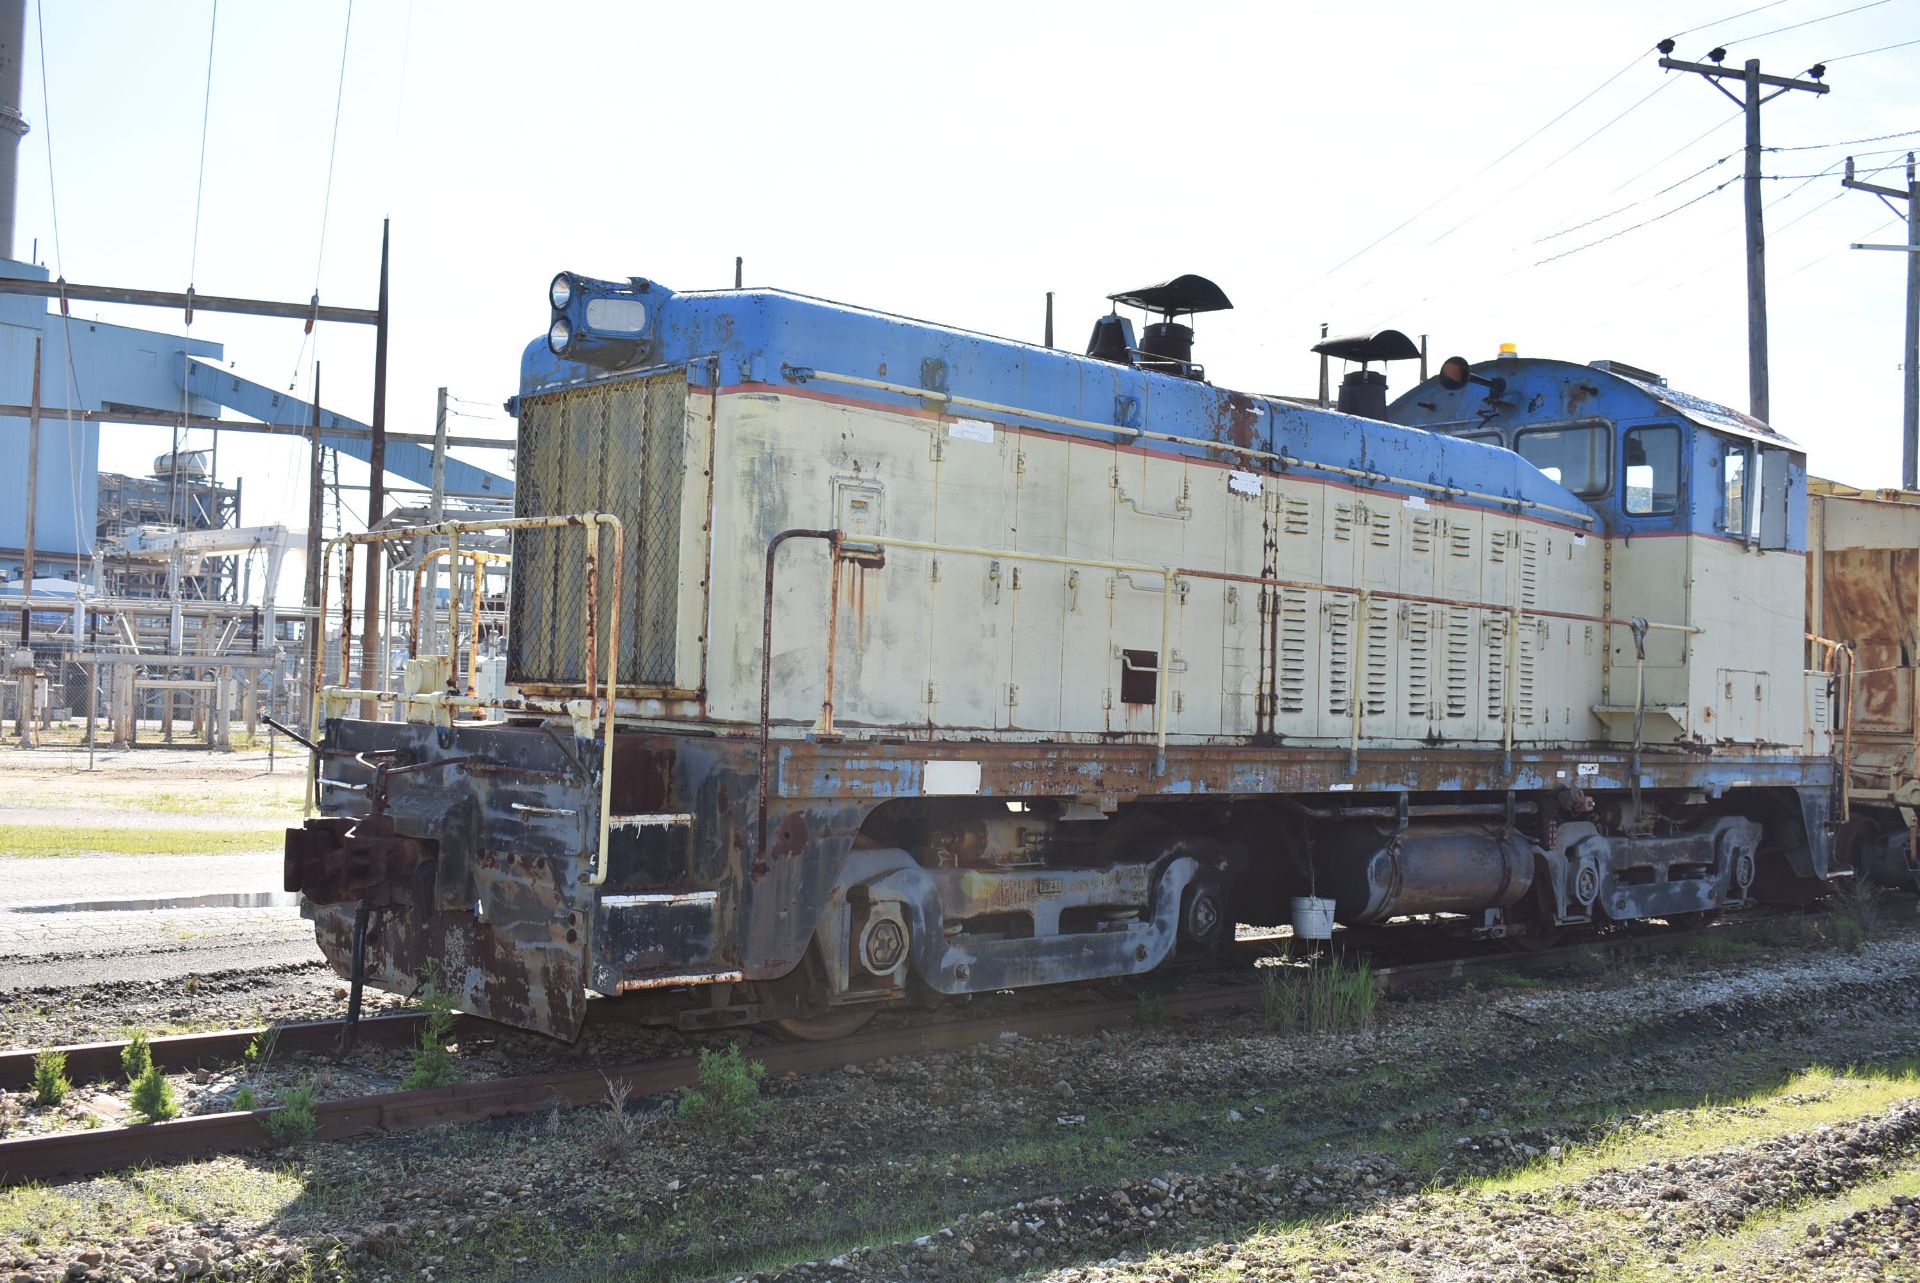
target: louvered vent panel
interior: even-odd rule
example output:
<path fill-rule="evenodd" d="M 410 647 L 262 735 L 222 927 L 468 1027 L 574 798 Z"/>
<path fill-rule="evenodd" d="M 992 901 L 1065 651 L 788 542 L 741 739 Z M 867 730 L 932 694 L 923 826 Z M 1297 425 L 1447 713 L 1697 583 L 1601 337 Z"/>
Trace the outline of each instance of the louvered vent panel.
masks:
<path fill-rule="evenodd" d="M 1410 603 L 1402 606 L 1406 621 L 1406 682 L 1407 710 L 1409 717 L 1418 720 L 1430 719 L 1433 715 L 1432 698 L 1432 668 L 1431 639 L 1433 610 L 1424 604 Z"/>
<path fill-rule="evenodd" d="M 1309 637 L 1308 606 L 1305 590 L 1283 589 L 1280 598 L 1280 644 L 1279 711 L 1286 714 L 1303 714 L 1307 708 Z"/>
<path fill-rule="evenodd" d="M 1515 721 L 1532 725 L 1536 720 L 1536 677 L 1539 656 L 1547 630 L 1546 621 L 1528 621 L 1523 623 L 1516 648 L 1515 701 Z"/>
<path fill-rule="evenodd" d="M 1450 720 L 1466 719 L 1470 714 L 1474 675 L 1473 614 L 1465 608 L 1451 607 L 1444 610 L 1446 617 L 1446 717 Z"/>
<path fill-rule="evenodd" d="M 1520 536 L 1520 594 L 1522 607 L 1533 607 L 1539 605 L 1542 565 L 1541 541 L 1539 535 L 1524 531 Z"/>
<path fill-rule="evenodd" d="M 1449 551 L 1452 556 L 1462 558 L 1471 558 L 1473 554 L 1473 531 L 1471 527 L 1461 522 L 1454 522 L 1449 529 Z"/>
<path fill-rule="evenodd" d="M 1335 716 L 1350 716 L 1353 684 L 1353 629 L 1355 605 L 1351 599 L 1339 598 L 1326 602 L 1326 638 L 1328 711 Z"/>
<path fill-rule="evenodd" d="M 1362 508 L 1361 513 L 1368 525 L 1371 545 L 1377 548 L 1391 548 L 1393 541 L 1393 515 L 1391 511 L 1376 511 Z"/>
<path fill-rule="evenodd" d="M 1483 619 L 1482 646 L 1486 666 L 1485 711 L 1487 718 L 1496 723 L 1503 721 L 1505 713 L 1506 677 L 1506 620 L 1499 615 L 1489 615 Z"/>
<path fill-rule="evenodd" d="M 622 582 L 614 584 L 612 545 L 601 542 L 597 672 L 606 673 L 607 630 L 613 593 L 620 593 L 619 683 L 626 685 L 673 685 L 679 594 L 680 517 L 687 382 L 683 370 L 659 375 L 527 397 L 521 403 L 516 464 L 515 515 L 546 516 L 595 511 L 615 514 L 623 522 Z M 508 681 L 528 686 L 569 686 L 583 682 L 586 599 L 585 550 L 590 531 L 580 528 L 514 530 Z"/>
<path fill-rule="evenodd" d="M 1305 535 L 1311 532 L 1311 504 L 1308 499 L 1289 495 L 1285 498 L 1282 515 L 1284 532 L 1291 535 Z"/>
<path fill-rule="evenodd" d="M 1395 633 L 1392 607 L 1386 602 L 1370 602 L 1367 611 L 1365 647 L 1365 694 L 1364 713 L 1370 717 L 1386 714 L 1391 698 L 1393 671 L 1393 648 Z"/>
<path fill-rule="evenodd" d="M 1333 533 L 1336 539 L 1347 540 L 1352 539 L 1352 530 L 1355 518 L 1355 510 L 1353 504 L 1335 504 Z"/>
<path fill-rule="evenodd" d="M 1432 518 L 1425 516 L 1414 516 L 1411 526 L 1411 548 L 1414 553 L 1423 554 L 1431 554 L 1433 545 L 1434 523 Z"/>

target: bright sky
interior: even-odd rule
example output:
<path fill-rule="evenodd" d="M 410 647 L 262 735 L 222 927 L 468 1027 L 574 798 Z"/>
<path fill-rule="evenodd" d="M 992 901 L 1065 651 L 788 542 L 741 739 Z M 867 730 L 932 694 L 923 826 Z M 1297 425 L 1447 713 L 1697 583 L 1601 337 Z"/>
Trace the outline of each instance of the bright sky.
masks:
<path fill-rule="evenodd" d="M 298 300 L 374 304 L 381 217 L 394 220 L 390 427 L 430 432 L 437 385 L 457 397 L 453 432 L 504 433 L 521 347 L 547 325 L 546 284 L 556 270 L 648 276 L 680 289 L 730 285 L 736 253 L 751 284 L 773 285 L 1037 342 L 1046 290 L 1056 291 L 1060 341 L 1081 344 L 1107 293 L 1195 270 L 1223 284 L 1237 310 L 1200 318 L 1196 352 L 1218 384 L 1253 391 L 1309 393 L 1321 321 L 1340 334 L 1392 325 L 1479 360 L 1510 340 L 1528 354 L 1623 360 L 1666 374 L 1675 386 L 1744 409 L 1748 402 L 1737 109 L 1701 77 L 1658 70 L 1654 42 L 1684 30 L 1676 56 L 1702 58 L 1716 43 L 1788 76 L 1825 60 L 1831 94 L 1785 93 L 1763 111 L 1765 159 L 1775 425 L 1808 446 L 1815 471 L 1859 484 L 1897 484 L 1904 283 L 1901 255 L 1848 250 L 1848 242 L 1904 240 L 1896 212 L 1838 182 L 1845 154 L 1895 187 L 1920 132 L 1920 44 L 1853 56 L 1920 37 L 1920 0 L 1608 0 L 1604 3 L 1108 4 L 567 4 L 362 0 L 342 0 L 143 3 L 138 0 L 36 0 L 29 7 L 16 250 L 74 281 Z M 306 395 L 317 354 L 329 409 L 370 417 L 371 331 L 201 314 L 192 335 L 222 341 L 237 373 Z M 305 445 L 223 432 L 220 473 L 245 477 L 244 521 L 304 523 Z M 105 429 L 102 468 L 143 473 L 168 445 L 164 430 Z M 177 330 L 179 315 L 102 307 L 101 318 Z M 344 86 L 330 201 L 326 189 L 345 34 Z M 480 453 L 472 461 L 505 471 L 509 455 Z"/>

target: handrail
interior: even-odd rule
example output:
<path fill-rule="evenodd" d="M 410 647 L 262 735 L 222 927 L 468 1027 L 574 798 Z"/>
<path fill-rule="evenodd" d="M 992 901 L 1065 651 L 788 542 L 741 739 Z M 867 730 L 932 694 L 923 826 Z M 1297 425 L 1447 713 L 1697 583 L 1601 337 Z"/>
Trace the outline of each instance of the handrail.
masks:
<path fill-rule="evenodd" d="M 1594 515 L 1519 497 L 1495 494 L 1369 470 L 1318 462 L 1279 452 L 1058 415 L 966 397 L 937 390 L 806 367 L 783 365 L 782 372 L 792 382 L 803 383 L 811 379 L 860 387 L 1019 418 L 1115 434 L 1133 439 L 1152 440 L 1216 450 L 1280 464 L 1284 468 L 1303 468 L 1366 481 L 1401 486 L 1436 494 L 1475 499 L 1500 505 L 1543 510 L 1591 525 Z"/>
<path fill-rule="evenodd" d="M 427 551 L 414 569 L 415 580 L 409 638 L 409 658 L 417 658 L 426 581 L 425 571 L 429 563 L 444 557 L 454 560 L 456 565 L 452 573 L 457 578 L 457 561 L 462 558 L 472 561 L 477 584 L 489 563 L 509 560 L 505 555 L 482 549 L 460 550 L 455 536 L 449 546 Z M 458 686 L 458 638 L 457 587 L 450 589 L 449 607 L 449 649 L 453 659 L 452 674 L 454 684 Z M 480 612 L 477 601 L 471 622 L 472 639 L 469 654 L 477 654 L 480 628 Z M 467 689 L 469 694 L 476 694 L 474 669 L 469 667 Z"/>
<path fill-rule="evenodd" d="M 613 537 L 613 580 L 616 587 L 609 610 L 608 629 L 610 655 L 607 667 L 597 843 L 588 878 L 589 885 L 602 885 L 606 879 L 615 711 L 617 690 L 621 593 L 617 590 L 623 576 L 624 532 L 620 518 L 610 513 L 588 512 L 563 515 L 441 522 L 403 530 L 340 535 L 324 543 L 317 610 L 320 634 L 323 638 L 334 550 L 344 545 L 380 543 L 446 534 L 457 558 L 457 537 L 463 533 L 576 526 L 593 528 L 585 550 L 586 580 L 583 672 L 588 699 L 568 702 L 565 709 L 579 722 L 591 723 L 595 717 L 598 655 L 597 610 L 599 540 L 610 530 Z M 408 693 L 321 686 L 316 675 L 310 724 L 318 731 L 332 705 L 356 701 L 426 707 L 434 710 L 491 706 L 497 703 L 451 692 Z M 341 577 L 345 607 L 340 638 L 342 679 L 351 671 L 353 557 L 344 557 Z M 318 802 L 319 754 L 310 757 L 307 802 L 308 814 Z M 552 706 L 523 701 L 524 706 L 549 711 Z"/>

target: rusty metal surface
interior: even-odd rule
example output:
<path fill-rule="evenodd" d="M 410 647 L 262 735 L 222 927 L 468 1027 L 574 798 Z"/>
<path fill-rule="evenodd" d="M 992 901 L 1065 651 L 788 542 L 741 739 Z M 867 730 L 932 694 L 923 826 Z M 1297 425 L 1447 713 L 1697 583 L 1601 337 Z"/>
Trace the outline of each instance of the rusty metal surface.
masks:
<path fill-rule="evenodd" d="M 432 858 L 414 866 L 402 895 L 390 882 L 376 898 L 367 949 L 367 981 L 390 992 L 413 993 L 435 972 L 467 1012 L 569 1039 L 577 1036 L 585 1010 L 586 958 L 593 900 L 587 859 L 597 827 L 597 775 L 562 738 L 534 728 L 450 727 L 345 720 L 331 723 L 323 779 L 360 787 L 323 789 L 335 823 L 356 827 L 385 815 L 392 841 L 431 845 Z M 319 945 L 338 972 L 349 973 L 357 898 L 316 903 L 308 896 Z M 436 770 L 377 769 L 389 761 L 417 761 Z M 289 860 L 304 840 L 289 830 Z"/>
<path fill-rule="evenodd" d="M 210 1065 L 238 1063 L 254 1040 L 268 1031 L 264 1026 L 190 1034 L 153 1036 L 148 1043 L 155 1064 L 170 1072 Z M 67 1056 L 66 1075 L 75 1082 L 111 1079 L 122 1075 L 120 1056 L 127 1044 L 121 1040 L 52 1047 Z M 331 1021 L 289 1023 L 275 1027 L 274 1054 L 297 1052 L 332 1052 L 338 1045 L 342 1025 Z M 423 1020 L 418 1014 L 367 1016 L 358 1023 L 357 1041 L 374 1045 L 401 1046 L 413 1041 Z M 34 1058 L 40 1048 L 0 1052 L 0 1088 L 24 1090 L 32 1079 Z M 493 1025 L 465 1016 L 457 1029 L 466 1036 Z"/>
<path fill-rule="evenodd" d="M 1822 626 L 1826 636 L 1856 646 L 1858 681 L 1855 712 L 1858 731 L 1902 734 L 1913 730 L 1913 668 L 1920 641 L 1915 635 L 1916 620 L 1920 620 L 1920 551 L 1913 548 L 1829 548 L 1824 557 Z"/>
<path fill-rule="evenodd" d="M 667 1059 L 327 1102 L 317 1105 L 317 1140 L 336 1141 L 550 1110 L 557 1105 L 582 1105 L 604 1100 L 609 1081 L 626 1081 L 637 1098 L 665 1093 L 694 1082 L 698 1063 L 690 1055 Z M 160 1124 L 72 1131 L 0 1142 L 0 1186 L 108 1171 L 147 1161 L 257 1149 L 266 1145 L 264 1121 L 272 1110 L 193 1117 Z M 1028 1037 L 1059 1036 L 1122 1027 L 1137 1019 L 1138 1002 L 1129 1000 L 1069 1006 L 1037 1013 L 930 1024 L 832 1042 L 770 1046 L 745 1053 L 775 1074 L 820 1072 L 893 1057 L 933 1054 L 997 1040 L 1009 1032 Z M 1701 931 L 1675 930 L 1655 935 L 1629 936 L 1530 954 L 1505 952 L 1383 967 L 1373 973 L 1383 992 L 1406 992 L 1447 983 L 1485 970 L 1545 971 L 1586 956 L 1625 958 L 1679 950 Z M 1264 987 L 1259 984 L 1241 984 L 1163 997 L 1160 1005 L 1168 1016 L 1188 1016 L 1258 1007 Z M 1751 924 L 1727 924 L 1710 929 L 1727 935 L 1773 925 L 1764 920 Z"/>

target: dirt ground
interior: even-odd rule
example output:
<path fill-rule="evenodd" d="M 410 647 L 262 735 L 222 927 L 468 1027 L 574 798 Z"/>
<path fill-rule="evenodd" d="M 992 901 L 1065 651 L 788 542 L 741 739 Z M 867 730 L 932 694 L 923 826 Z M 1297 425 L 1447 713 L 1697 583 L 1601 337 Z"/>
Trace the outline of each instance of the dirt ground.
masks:
<path fill-rule="evenodd" d="M 299 751 L 214 752 L 184 748 L 95 749 L 59 747 L 26 750 L 0 746 L 0 1045 L 21 1046 L 118 1036 L 133 1028 L 157 1032 L 332 1013 L 332 973 L 321 961 L 309 926 L 280 890 L 280 833 L 300 818 L 306 757 Z"/>

